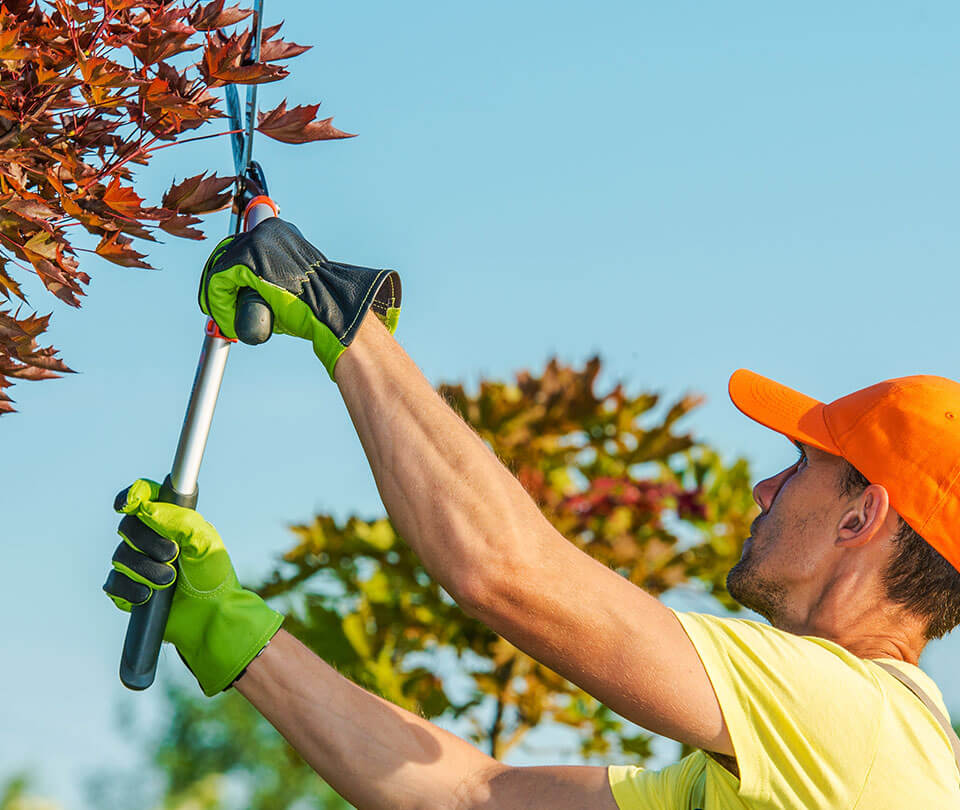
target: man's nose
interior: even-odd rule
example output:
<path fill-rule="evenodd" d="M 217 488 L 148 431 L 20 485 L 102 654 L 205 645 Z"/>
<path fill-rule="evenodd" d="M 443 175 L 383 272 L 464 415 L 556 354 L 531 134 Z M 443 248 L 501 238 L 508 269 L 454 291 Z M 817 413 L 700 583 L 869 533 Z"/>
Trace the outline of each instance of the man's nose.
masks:
<path fill-rule="evenodd" d="M 752 492 L 754 501 L 761 509 L 764 512 L 768 511 L 772 505 L 779 491 L 790 475 L 793 471 L 795 467 L 790 467 L 773 476 L 769 477 L 758 482 L 754 487 Z"/>

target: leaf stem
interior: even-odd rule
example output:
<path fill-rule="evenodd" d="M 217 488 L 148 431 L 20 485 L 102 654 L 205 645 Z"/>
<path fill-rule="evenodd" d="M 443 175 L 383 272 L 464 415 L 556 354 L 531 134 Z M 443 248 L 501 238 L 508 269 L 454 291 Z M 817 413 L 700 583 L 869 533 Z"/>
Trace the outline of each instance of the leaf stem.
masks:
<path fill-rule="evenodd" d="M 243 132 L 242 128 L 201 136 L 197 136 L 168 143 L 149 149 L 149 154 L 164 149 L 195 141 L 235 134 Z"/>

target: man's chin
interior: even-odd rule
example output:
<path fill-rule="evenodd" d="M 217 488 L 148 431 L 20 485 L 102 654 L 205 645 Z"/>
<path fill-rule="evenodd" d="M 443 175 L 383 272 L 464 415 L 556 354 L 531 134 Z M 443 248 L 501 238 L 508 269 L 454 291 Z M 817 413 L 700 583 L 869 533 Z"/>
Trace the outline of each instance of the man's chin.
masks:
<path fill-rule="evenodd" d="M 729 570 L 726 579 L 726 587 L 731 597 L 740 604 L 746 607 L 745 599 L 749 600 L 749 594 L 752 589 L 748 587 L 748 582 L 750 578 L 748 568 L 750 567 L 746 564 L 746 555 Z"/>
<path fill-rule="evenodd" d="M 757 613 L 775 625 L 777 616 L 781 615 L 785 601 L 785 590 L 782 585 L 768 579 L 761 575 L 754 560 L 750 555 L 750 550 L 745 543 L 742 559 L 729 571 L 726 580 L 726 587 L 732 598 L 744 607 Z"/>

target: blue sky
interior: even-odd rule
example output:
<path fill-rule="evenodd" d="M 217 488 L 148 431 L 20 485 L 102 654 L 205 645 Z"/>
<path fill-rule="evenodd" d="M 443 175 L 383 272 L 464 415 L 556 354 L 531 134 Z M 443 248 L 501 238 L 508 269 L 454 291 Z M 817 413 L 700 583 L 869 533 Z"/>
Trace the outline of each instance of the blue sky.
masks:
<path fill-rule="evenodd" d="M 955 77 L 960 74 L 960 10 L 952 3 L 564 3 L 267 3 L 267 21 L 286 18 L 286 36 L 316 47 L 291 63 L 291 78 L 262 88 L 263 104 L 317 102 L 356 140 L 292 147 L 260 138 L 255 147 L 283 213 L 334 259 L 400 269 L 406 297 L 398 337 L 432 381 L 473 380 L 541 366 L 553 354 L 578 363 L 597 351 L 605 358 L 605 378 L 673 397 L 696 390 L 709 400 L 686 424 L 729 456 L 747 455 L 757 475 L 774 471 L 794 457 L 789 444 L 740 416 L 725 397 L 728 374 L 743 365 L 826 400 L 886 378 L 924 372 L 957 378 L 957 196 L 960 179 Z M 163 476 L 169 467 L 199 349 L 203 319 L 195 305 L 195 284 L 209 245 L 172 240 L 149 251 L 159 273 L 116 268 L 83 254 L 93 281 L 82 311 L 70 311 L 36 289 L 31 298 L 40 311 L 55 310 L 51 336 L 78 374 L 60 381 L 14 387 L 20 414 L 0 420 L 5 473 L 1 489 L 6 577 L 2 594 L 7 654 L 0 672 L 0 761 L 7 770 L 30 766 L 47 792 L 80 808 L 79 782 L 89 769 L 127 760 L 129 748 L 113 729 L 117 710 L 151 712 L 156 696 L 125 693 L 115 675 L 125 621 L 99 591 L 115 541 L 112 495 L 138 475 Z M 378 513 L 378 496 L 338 394 L 305 344 L 279 338 L 259 349 L 233 350 L 201 478 L 200 508 L 222 531 L 242 576 L 256 579 L 291 542 L 285 526 L 320 511 Z M 207 169 L 231 173 L 230 147 L 224 138 L 163 151 L 138 179 L 155 202 L 170 180 Z M 948 676 L 960 663 L 957 638 L 933 644 L 923 663 L 944 688 L 948 706 L 960 712 L 960 690 Z M 226 231 L 226 216 L 216 214 L 205 227 L 214 241 Z M 160 677 L 180 666 L 168 652 Z"/>

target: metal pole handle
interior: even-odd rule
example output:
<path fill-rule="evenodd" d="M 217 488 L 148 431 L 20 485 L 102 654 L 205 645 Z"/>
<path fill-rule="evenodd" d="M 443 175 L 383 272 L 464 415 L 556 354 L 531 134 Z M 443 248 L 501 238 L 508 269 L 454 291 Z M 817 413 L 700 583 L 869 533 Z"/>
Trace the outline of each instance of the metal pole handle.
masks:
<path fill-rule="evenodd" d="M 197 505 L 199 472 L 231 343 L 210 318 L 206 326 L 206 333 L 172 467 L 161 488 L 159 500 L 190 508 Z M 154 591 L 147 603 L 132 608 L 121 657 L 120 676 L 122 683 L 130 689 L 143 690 L 151 685 L 155 677 L 157 662 L 170 609 L 176 588 L 176 584 Z"/>
<path fill-rule="evenodd" d="M 206 335 L 198 365 L 172 468 L 161 488 L 159 500 L 194 509 L 197 503 L 199 471 L 231 343 L 221 332 L 213 320 L 209 319 L 206 326 Z M 176 586 L 155 590 L 146 604 L 132 607 L 121 657 L 120 676 L 122 683 L 130 689 L 141 690 L 148 688 L 154 682 L 160 649 Z M 240 340 L 255 345 L 268 339 L 272 331 L 273 314 L 266 302 L 253 289 L 245 288 L 239 297 L 235 326 Z M 243 222 L 244 230 L 250 230 L 264 219 L 278 215 L 277 205 L 269 197 L 260 196 L 252 199 L 245 208 Z"/>
<path fill-rule="evenodd" d="M 269 306 L 257 292 L 250 288 L 244 288 L 238 293 L 234 327 L 239 340 L 250 345 L 257 345 L 267 341 L 273 330 L 273 313 Z M 243 215 L 243 231 L 249 231 L 266 218 L 278 216 L 278 208 L 272 199 L 263 194 L 252 199 L 247 205 Z"/>
<path fill-rule="evenodd" d="M 171 586 L 154 592 L 145 604 L 132 606 L 120 662 L 120 680 L 128 688 L 134 690 L 147 689 L 154 681 L 162 641 L 176 586 L 175 582 Z M 185 496 L 173 489 L 169 474 L 162 485 L 159 500 L 194 509 L 197 502 L 197 491 L 190 496 Z M 179 570 L 179 565 L 175 562 L 175 567 Z"/>

